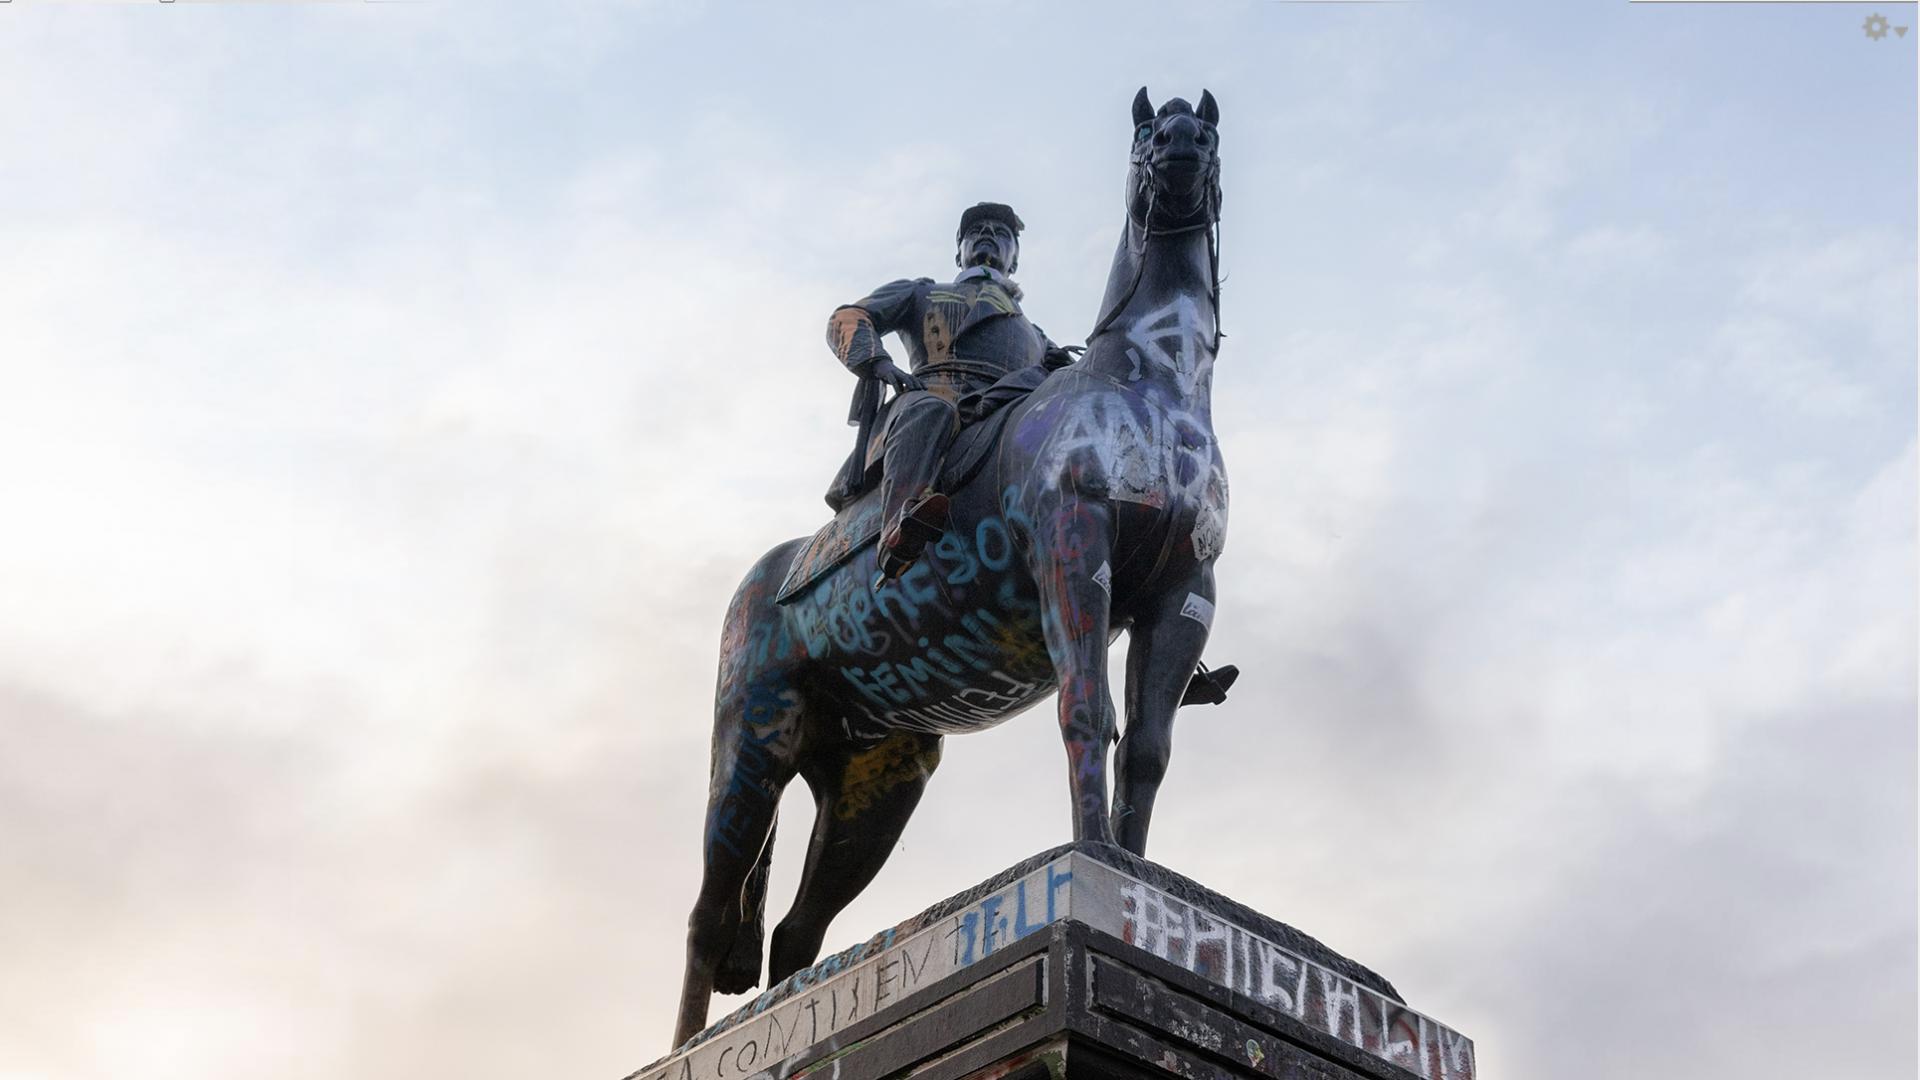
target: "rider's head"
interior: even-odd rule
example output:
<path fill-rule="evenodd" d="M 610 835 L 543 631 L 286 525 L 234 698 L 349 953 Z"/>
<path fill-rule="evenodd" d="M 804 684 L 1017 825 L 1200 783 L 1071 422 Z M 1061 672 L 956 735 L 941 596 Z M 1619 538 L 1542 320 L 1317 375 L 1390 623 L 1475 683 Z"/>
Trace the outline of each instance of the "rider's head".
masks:
<path fill-rule="evenodd" d="M 963 267 L 986 265 L 1005 273 L 1015 272 L 1018 260 L 1018 236 L 1024 226 L 1010 206 L 982 201 L 962 213 L 957 234 L 956 264 Z"/>

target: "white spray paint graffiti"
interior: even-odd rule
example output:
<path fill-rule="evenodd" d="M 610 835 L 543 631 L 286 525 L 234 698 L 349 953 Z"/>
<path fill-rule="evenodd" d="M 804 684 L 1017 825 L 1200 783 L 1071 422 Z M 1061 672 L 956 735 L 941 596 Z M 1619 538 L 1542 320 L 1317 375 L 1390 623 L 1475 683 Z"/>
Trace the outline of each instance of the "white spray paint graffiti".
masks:
<path fill-rule="evenodd" d="M 1424 1080 L 1471 1080 L 1476 1075 L 1472 1043 L 1463 1036 L 1335 972 L 1296 955 L 1240 927 L 1135 880 L 1128 879 L 1121 882 L 1122 939 L 1162 959 L 1262 1003 L 1305 1024 L 1409 1070 Z"/>
<path fill-rule="evenodd" d="M 1190 539 L 1197 559 L 1215 559 L 1224 549 L 1229 497 L 1225 471 L 1208 418 L 1185 404 L 1204 399 L 1210 387 L 1213 355 L 1206 343 L 1200 312 L 1192 299 L 1184 296 L 1133 321 L 1126 330 L 1129 383 L 1170 383 L 1171 394 L 1086 393 L 1065 404 L 1057 426 L 1037 464 L 1054 483 L 1087 483 L 1104 488 L 1110 499 L 1168 509 L 1186 508 L 1194 515 Z"/>
<path fill-rule="evenodd" d="M 1438 1022 L 1214 914 L 1084 855 L 1069 853 L 938 918 L 911 922 L 797 973 L 718 1023 L 706 1038 L 625 1078 L 629 1080 L 761 1080 L 785 1075 L 781 1063 L 829 1041 L 852 1025 L 1061 920 L 1072 919 L 1387 1061 L 1400 1065 L 1422 1080 L 1475 1080 L 1473 1042 Z"/>
<path fill-rule="evenodd" d="M 846 1028 L 1035 933 L 1068 914 L 1073 874 L 1066 860 L 1057 860 L 929 925 L 904 935 L 890 931 L 850 952 L 836 955 L 796 974 L 723 1020 L 713 1036 L 629 1076 L 624 1080 L 744 1080 L 764 1076 L 779 1063 L 828 1040 Z"/>
<path fill-rule="evenodd" d="M 1126 338 L 1134 346 L 1127 351 L 1139 377 L 1142 360 L 1172 371 L 1182 397 L 1190 398 L 1204 380 L 1209 386 L 1214 356 L 1204 343 L 1201 313 L 1191 297 L 1183 294 L 1168 304 L 1137 319 L 1126 330 Z"/>
<path fill-rule="evenodd" d="M 1196 558 L 1203 561 L 1216 558 L 1224 549 L 1227 520 L 1226 514 L 1227 506 L 1226 477 L 1223 470 L 1216 468 L 1210 476 L 1210 481 L 1217 480 L 1219 486 L 1217 492 L 1210 487 L 1203 501 L 1192 531 L 1192 544 Z"/>
<path fill-rule="evenodd" d="M 1202 419 L 1189 413 L 1171 413 L 1127 394 L 1083 394 L 1069 403 L 1041 458 L 1042 475 L 1061 483 L 1075 477 L 1102 480 L 1111 499 L 1162 507 L 1184 504 L 1197 508 L 1196 533 L 1208 537 L 1209 554 L 1217 554 L 1224 536 L 1227 513 L 1228 485 L 1214 438 Z"/>

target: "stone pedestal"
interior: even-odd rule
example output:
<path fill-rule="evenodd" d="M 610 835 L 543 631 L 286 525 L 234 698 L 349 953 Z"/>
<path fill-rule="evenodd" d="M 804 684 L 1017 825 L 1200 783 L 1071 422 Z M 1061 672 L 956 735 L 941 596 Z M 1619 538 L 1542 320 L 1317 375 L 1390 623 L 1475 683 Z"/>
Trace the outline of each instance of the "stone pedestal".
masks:
<path fill-rule="evenodd" d="M 1112 848 L 1079 845 L 1053 849 L 785 981 L 628 1080 L 1075 1080 L 1084 1077 L 1315 1080 L 1473 1080 L 1475 1069 L 1472 1041 L 1405 1005 L 1387 981 L 1306 936 L 1154 864 Z"/>

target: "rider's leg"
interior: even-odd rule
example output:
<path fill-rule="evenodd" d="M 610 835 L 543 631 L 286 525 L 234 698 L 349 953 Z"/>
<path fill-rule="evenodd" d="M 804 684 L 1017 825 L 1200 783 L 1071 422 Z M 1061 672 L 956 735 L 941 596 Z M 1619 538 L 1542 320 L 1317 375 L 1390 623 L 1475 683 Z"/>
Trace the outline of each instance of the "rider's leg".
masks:
<path fill-rule="evenodd" d="M 958 412 L 952 403 L 931 391 L 910 391 L 893 403 L 885 437 L 883 488 L 884 523 L 881 544 L 882 572 L 890 578 L 905 570 L 944 530 L 947 506 L 945 497 L 934 490 L 943 456 L 958 430 Z"/>

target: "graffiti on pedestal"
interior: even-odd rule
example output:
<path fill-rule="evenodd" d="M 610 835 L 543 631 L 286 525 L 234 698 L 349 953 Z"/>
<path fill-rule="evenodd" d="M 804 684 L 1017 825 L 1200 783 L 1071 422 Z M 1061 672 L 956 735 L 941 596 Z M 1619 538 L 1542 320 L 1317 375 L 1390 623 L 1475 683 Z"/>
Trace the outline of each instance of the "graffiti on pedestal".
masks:
<path fill-rule="evenodd" d="M 1427 1080 L 1472 1080 L 1475 1074 L 1472 1041 L 1421 1014 L 1325 967 L 1315 964 L 1228 921 L 1141 882 L 1129 880 L 1121 884 L 1122 940 L 1151 954 L 1404 1068 Z"/>

